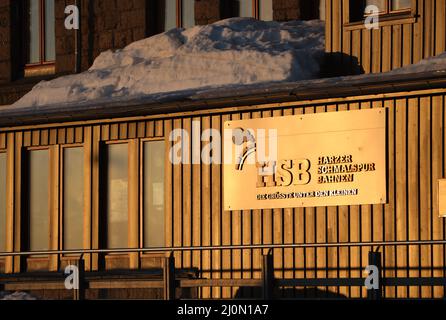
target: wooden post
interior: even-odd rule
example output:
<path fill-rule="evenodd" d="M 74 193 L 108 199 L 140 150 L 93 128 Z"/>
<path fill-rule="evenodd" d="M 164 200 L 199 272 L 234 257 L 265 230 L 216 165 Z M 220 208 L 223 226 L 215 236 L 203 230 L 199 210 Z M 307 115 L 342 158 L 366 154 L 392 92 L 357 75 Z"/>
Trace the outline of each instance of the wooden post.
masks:
<path fill-rule="evenodd" d="M 167 300 L 175 300 L 176 296 L 175 292 L 176 288 L 175 283 L 175 257 L 174 259 L 172 252 L 169 257 L 165 257 L 164 260 L 163 269 L 164 291 L 164 299 Z"/>
<path fill-rule="evenodd" d="M 84 300 L 85 298 L 85 263 L 83 259 L 83 257 L 82 257 L 78 260 L 77 264 L 78 270 L 78 277 L 77 290 L 76 287 L 73 291 L 73 299 L 76 300 Z"/>
<path fill-rule="evenodd" d="M 382 294 L 381 279 L 381 254 L 380 252 L 376 252 L 370 251 L 368 255 L 368 264 L 371 266 L 376 266 L 378 269 L 378 289 L 368 289 L 367 292 L 367 298 L 373 300 L 377 300 L 381 299 Z"/>
<path fill-rule="evenodd" d="M 269 253 L 263 256 L 262 272 L 263 284 L 263 298 L 266 300 L 272 299 L 273 297 L 274 281 L 274 271 L 273 258 L 273 254 Z"/>

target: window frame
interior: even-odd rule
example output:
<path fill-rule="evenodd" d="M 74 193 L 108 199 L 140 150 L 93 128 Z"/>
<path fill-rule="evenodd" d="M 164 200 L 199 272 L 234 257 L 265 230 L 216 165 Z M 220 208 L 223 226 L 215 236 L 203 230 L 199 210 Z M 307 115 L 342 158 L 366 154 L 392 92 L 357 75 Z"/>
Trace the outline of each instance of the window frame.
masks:
<path fill-rule="evenodd" d="M 176 13 L 175 11 L 176 17 L 176 28 L 183 28 L 183 0 L 176 0 Z M 164 19 L 164 24 L 163 26 L 164 32 L 168 31 L 165 26 L 165 21 Z M 165 16 L 166 8 L 164 8 L 163 12 L 164 18 Z M 195 0 L 194 3 L 195 5 Z"/>
<path fill-rule="evenodd" d="M 409 8 L 395 11 L 379 13 L 379 27 L 389 26 L 399 24 L 412 24 L 417 22 L 416 7 L 416 0 L 411 0 L 411 7 Z M 364 22 L 368 15 L 364 13 L 359 14 L 352 14 L 351 0 L 349 0 L 347 4 L 348 4 L 348 12 L 345 16 L 343 24 L 344 31 L 349 31 L 362 29 L 366 29 Z M 390 8 L 391 4 L 391 0 L 385 0 L 387 8 Z M 354 16 L 359 17 L 361 14 L 361 19 L 356 20 L 352 20 Z"/>
<path fill-rule="evenodd" d="M 176 0 L 176 28 L 184 28 L 183 17 L 183 0 Z M 260 4 L 260 0 L 250 0 L 251 2 L 252 9 L 251 14 L 252 12 L 252 17 L 259 20 L 261 19 Z M 161 32 L 169 31 L 165 28 L 165 20 L 164 22 L 163 29 L 162 28 Z M 165 15 L 165 9 L 166 11 L 165 7 L 163 13 L 161 14 Z M 240 14 L 238 13 L 237 17 L 240 17 Z M 237 15 L 233 14 L 231 15 L 234 17 Z M 273 18 L 274 20 L 274 16 L 273 14 Z M 272 7 L 271 10 L 273 10 Z M 195 5 L 195 0 L 194 3 Z"/>
<path fill-rule="evenodd" d="M 0 148 L 0 155 L 5 155 L 6 159 L 6 165 L 5 169 L 6 175 L 6 179 L 5 191 L 8 187 L 7 188 L 8 182 L 8 154 L 7 149 Z M 5 251 L 7 251 L 7 244 L 8 238 L 7 223 L 8 217 L 7 206 L 5 202 L 5 227 L 4 225 L 5 231 L 5 239 L 3 239 L 5 244 Z M 0 260 L 3 261 L 7 258 L 5 257 L 0 257 Z M 7 196 L 7 191 L 6 194 Z"/>
<path fill-rule="evenodd" d="M 413 1 L 411 1 L 410 7 L 397 10 L 392 10 L 392 0 L 388 0 L 388 13 L 391 14 L 396 14 L 407 13 L 412 12 L 413 9 L 416 4 L 415 5 Z"/>
<path fill-rule="evenodd" d="M 71 144 L 61 144 L 59 150 L 59 160 L 58 158 L 59 166 L 59 227 L 58 225 L 59 233 L 59 245 L 61 250 L 65 250 L 64 245 L 64 235 L 65 237 L 64 222 L 65 215 L 64 208 L 64 179 L 65 175 L 64 166 L 65 159 L 64 154 L 64 150 L 72 148 L 82 148 L 83 152 L 84 160 L 83 164 L 84 168 L 83 184 L 85 188 L 85 145 L 82 143 L 75 143 Z M 82 254 L 61 254 L 61 261 L 70 260 L 74 258 L 79 258 Z M 86 204 L 84 200 L 83 205 L 82 224 L 85 225 L 86 214 Z M 85 230 L 83 230 L 82 239 L 83 247 L 85 247 L 84 239 L 85 237 Z M 86 190 L 84 188 L 84 199 Z M 78 249 L 84 249 L 82 248 L 75 248 Z"/>
<path fill-rule="evenodd" d="M 384 11 L 381 11 L 377 14 L 380 16 L 387 16 L 403 14 L 410 13 L 412 12 L 413 4 L 413 0 L 410 7 L 397 10 L 392 10 L 392 1 L 394 0 L 384 0 L 385 2 L 385 7 L 386 7 Z M 363 17 L 365 18 L 371 15 L 364 12 Z"/>
<path fill-rule="evenodd" d="M 260 1 L 262 0 L 251 0 L 252 6 L 252 17 L 258 20 L 262 19 L 261 18 L 260 5 Z M 274 16 L 273 14 L 273 18 L 274 20 Z M 273 10 L 272 7 L 271 9 Z M 239 16 L 240 18 L 240 13 Z"/>
<path fill-rule="evenodd" d="M 45 0 L 36 0 L 39 1 L 39 62 L 32 63 L 28 63 L 29 51 L 29 46 L 30 44 L 28 40 L 29 32 L 29 5 L 30 5 L 29 1 L 37 1 L 35 0 L 27 0 L 25 6 L 24 5 L 26 19 L 25 24 L 25 33 L 27 37 L 24 42 L 24 46 L 25 50 L 24 55 L 25 60 L 24 63 L 24 74 L 25 78 L 46 75 L 50 75 L 55 73 L 55 60 L 51 61 L 45 61 L 46 49 L 45 47 L 46 41 L 45 27 L 46 23 L 45 9 L 46 7 Z"/>
<path fill-rule="evenodd" d="M 153 137 L 149 138 L 139 138 L 139 166 L 138 170 L 139 178 L 139 217 L 139 248 L 145 248 L 144 245 L 144 168 L 144 144 L 147 142 L 165 142 L 164 137 Z M 167 225 L 166 204 L 166 193 L 164 193 L 164 200 L 163 198 L 164 206 L 164 247 L 168 246 L 167 245 L 167 234 L 166 230 Z M 154 257 L 162 255 L 164 256 L 164 252 L 140 252 L 140 258 L 147 257 Z M 164 174 L 164 186 L 166 189 L 166 183 L 165 171 Z M 164 162 L 165 160 L 165 153 L 164 156 Z"/>

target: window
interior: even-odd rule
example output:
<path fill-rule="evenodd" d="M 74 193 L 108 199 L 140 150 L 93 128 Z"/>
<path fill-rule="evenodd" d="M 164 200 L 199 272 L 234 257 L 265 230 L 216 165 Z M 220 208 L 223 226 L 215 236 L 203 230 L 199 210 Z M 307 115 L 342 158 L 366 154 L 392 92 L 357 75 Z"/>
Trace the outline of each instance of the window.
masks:
<path fill-rule="evenodd" d="M 80 249 L 83 248 L 83 223 L 84 201 L 84 177 L 84 153 L 82 147 L 63 147 L 63 165 L 63 215 L 62 219 L 63 223 L 63 249 L 68 250 Z"/>
<path fill-rule="evenodd" d="M 128 248 L 128 242 L 128 171 L 128 154 L 129 148 L 127 143 L 111 144 L 106 145 L 106 164 L 107 162 L 106 174 L 106 247 L 111 249 L 116 248 Z"/>
<path fill-rule="evenodd" d="M 54 73 L 55 47 L 55 9 L 54 4 L 55 0 L 27 0 L 27 30 L 25 72 L 25 76 L 29 76 Z"/>
<path fill-rule="evenodd" d="M 236 7 L 238 11 L 237 15 L 241 17 L 254 17 L 255 15 L 255 5 L 256 1 L 248 0 L 236 0 L 237 7 L 236 5 Z"/>
<path fill-rule="evenodd" d="M 362 1 L 354 0 L 350 0 L 350 21 L 355 22 L 362 21 L 364 17 L 371 13 L 366 11 L 367 6 L 372 5 L 376 6 L 379 10 L 379 14 L 393 19 L 395 15 L 410 13 L 412 6 L 412 0 L 360 0 Z"/>
<path fill-rule="evenodd" d="M 366 0 L 365 7 L 372 5 L 376 6 L 379 10 L 379 12 L 386 12 L 386 0 Z"/>
<path fill-rule="evenodd" d="M 233 16 L 246 17 L 253 17 L 260 20 L 269 21 L 273 21 L 273 9 L 272 0 L 235 0 L 235 10 L 237 11 L 232 14 Z"/>
<path fill-rule="evenodd" d="M 0 153 L 0 252 L 6 251 L 6 194 L 6 153 Z"/>
<path fill-rule="evenodd" d="M 30 150 L 28 153 L 27 175 L 28 181 L 27 185 L 28 191 L 27 200 L 25 205 L 27 205 L 29 234 L 29 247 L 30 251 L 48 250 L 49 246 L 49 152 L 48 148 L 43 150 Z"/>
<path fill-rule="evenodd" d="M 194 0 L 164 0 L 164 7 L 162 11 L 164 12 L 164 21 L 162 30 L 167 31 L 174 28 L 180 27 L 187 28 L 191 27 L 195 25 L 195 7 Z"/>
<path fill-rule="evenodd" d="M 388 14 L 395 13 L 401 11 L 406 11 L 411 9 L 412 0 L 366 0 L 365 3 L 365 8 L 370 5 L 375 5 L 378 9 L 380 14 Z M 366 16 L 369 13 L 364 11 Z"/>
<path fill-rule="evenodd" d="M 325 20 L 325 0 L 320 0 L 319 5 L 319 19 L 321 20 Z"/>
<path fill-rule="evenodd" d="M 411 8 L 411 1 L 413 0 L 366 0 L 366 6 L 370 5 L 374 5 L 378 7 L 380 13 L 384 13 L 384 14 L 402 10 L 406 10 Z"/>
<path fill-rule="evenodd" d="M 191 27 L 195 25 L 195 13 L 194 0 L 182 0 L 181 14 L 182 20 L 181 18 L 182 23 L 182 27 L 187 28 Z"/>
<path fill-rule="evenodd" d="M 145 141 L 143 144 L 143 195 L 143 222 L 144 232 L 143 236 L 144 240 L 144 247 L 157 247 L 164 246 L 165 242 L 164 239 L 164 141 Z"/>
<path fill-rule="evenodd" d="M 257 6 L 259 9 L 259 14 L 258 19 L 266 21 L 272 21 L 273 19 L 273 9 L 272 0 L 258 0 L 258 2 L 259 2 Z"/>
<path fill-rule="evenodd" d="M 390 4 L 391 4 L 390 10 L 393 11 L 403 10 L 407 10 L 411 8 L 412 6 L 412 0 L 392 0 Z"/>

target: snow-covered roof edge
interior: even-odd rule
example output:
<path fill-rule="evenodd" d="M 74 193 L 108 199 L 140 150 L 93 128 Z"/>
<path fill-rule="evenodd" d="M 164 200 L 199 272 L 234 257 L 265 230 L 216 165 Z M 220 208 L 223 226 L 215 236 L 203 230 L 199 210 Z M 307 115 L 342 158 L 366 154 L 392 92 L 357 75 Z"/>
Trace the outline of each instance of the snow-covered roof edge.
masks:
<path fill-rule="evenodd" d="M 209 110 L 217 108 L 226 108 L 243 105 L 278 103 L 287 101 L 310 100 L 368 95 L 373 94 L 403 92 L 418 90 L 441 88 L 446 88 L 446 70 L 444 71 L 430 71 L 411 73 L 388 73 L 352 76 L 321 79 L 284 83 L 275 83 L 251 85 L 229 86 L 218 88 L 201 89 L 193 91 L 189 90 L 166 94 L 154 94 L 141 101 L 141 99 L 106 103 L 96 100 L 94 104 L 68 104 L 61 107 L 56 105 L 24 108 L 0 107 L 0 127 L 10 127 L 24 125 L 79 121 L 113 118 L 122 118 L 134 116 L 142 116 L 201 110 Z"/>

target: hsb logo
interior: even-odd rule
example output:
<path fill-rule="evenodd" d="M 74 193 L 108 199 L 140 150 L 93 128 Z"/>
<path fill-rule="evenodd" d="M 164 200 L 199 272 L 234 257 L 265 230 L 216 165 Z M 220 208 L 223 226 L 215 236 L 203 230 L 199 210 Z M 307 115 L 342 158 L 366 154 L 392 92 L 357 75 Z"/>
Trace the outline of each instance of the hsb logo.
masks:
<path fill-rule="evenodd" d="M 305 185 L 311 182 L 311 172 L 310 174 L 311 162 L 307 159 L 289 159 L 287 160 L 281 160 L 277 163 L 273 161 L 269 162 L 264 162 L 256 164 L 259 169 L 258 171 L 257 182 L 256 186 L 259 188 L 264 187 L 269 187 L 297 185 Z"/>
<path fill-rule="evenodd" d="M 238 128 L 235 135 L 233 137 L 233 143 L 240 148 L 236 163 L 236 170 L 242 171 L 246 162 L 250 156 L 255 157 L 255 162 L 257 169 L 257 181 L 256 185 L 258 188 L 267 187 L 298 185 L 307 185 L 311 180 L 311 176 L 310 172 L 311 162 L 307 159 L 286 159 L 277 161 L 273 160 L 265 161 L 258 160 L 257 154 L 257 143 L 253 133 L 249 130 L 243 130 L 242 128 Z M 275 146 L 277 149 L 277 142 Z M 277 150 L 273 153 L 276 154 Z"/>

